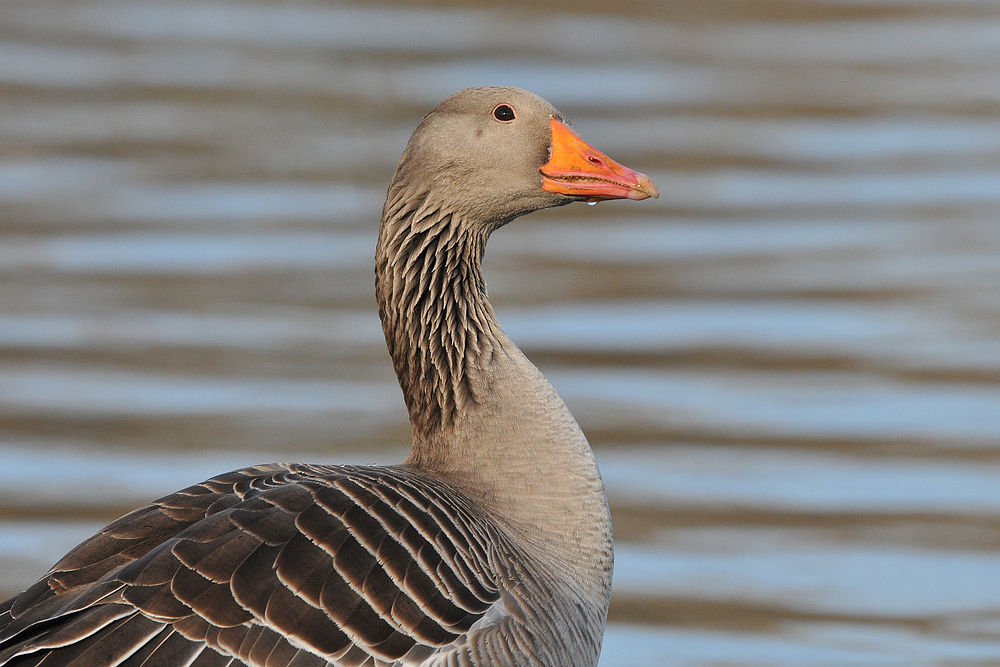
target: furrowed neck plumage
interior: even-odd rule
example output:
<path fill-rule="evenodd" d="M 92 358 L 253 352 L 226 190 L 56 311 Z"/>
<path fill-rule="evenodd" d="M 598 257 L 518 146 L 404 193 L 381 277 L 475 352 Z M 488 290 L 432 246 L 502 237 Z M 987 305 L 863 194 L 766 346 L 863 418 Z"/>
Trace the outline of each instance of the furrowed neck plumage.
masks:
<path fill-rule="evenodd" d="M 418 191 L 395 183 L 386 202 L 376 254 L 376 292 L 386 340 L 405 398 L 414 434 L 413 448 L 407 464 L 445 479 L 519 534 L 524 544 L 534 544 L 539 553 L 562 554 L 550 562 L 568 569 L 563 576 L 592 593 L 606 611 L 612 561 L 610 517 L 602 481 L 587 440 L 554 389 L 502 331 L 489 304 L 480 266 L 489 233 L 507 220 L 471 220 L 476 212 L 449 207 L 431 188 Z"/>
<path fill-rule="evenodd" d="M 482 400 L 481 389 L 469 376 L 469 365 L 480 365 L 497 351 L 499 327 L 486 297 L 486 288 L 480 268 L 489 229 L 471 227 L 464 218 L 468 213 L 452 209 L 430 191 L 416 192 L 403 186 L 391 189 L 384 210 L 376 256 L 376 295 L 387 344 L 405 399 L 416 440 L 428 440 L 441 430 L 454 427 L 456 413 Z"/>

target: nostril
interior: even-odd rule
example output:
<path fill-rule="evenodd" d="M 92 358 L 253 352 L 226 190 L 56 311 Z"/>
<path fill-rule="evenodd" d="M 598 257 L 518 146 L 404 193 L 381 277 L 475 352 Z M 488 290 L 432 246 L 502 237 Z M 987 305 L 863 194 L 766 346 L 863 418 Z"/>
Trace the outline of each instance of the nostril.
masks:
<path fill-rule="evenodd" d="M 589 154 L 588 158 L 589 162 L 590 162 L 595 165 L 599 165 L 599 166 L 603 165 L 603 161 L 599 158 L 595 156 Z"/>

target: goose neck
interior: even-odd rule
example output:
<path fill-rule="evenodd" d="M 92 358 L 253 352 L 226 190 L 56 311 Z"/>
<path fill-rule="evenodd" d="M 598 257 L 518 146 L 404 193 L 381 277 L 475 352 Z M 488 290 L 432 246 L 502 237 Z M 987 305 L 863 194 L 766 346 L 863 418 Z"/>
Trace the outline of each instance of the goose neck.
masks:
<path fill-rule="evenodd" d="M 406 403 L 414 433 L 418 440 L 434 439 L 437 432 L 454 428 L 457 416 L 483 401 L 485 388 L 478 383 L 475 370 L 488 366 L 490 358 L 502 348 L 501 332 L 486 296 L 486 288 L 480 268 L 487 235 L 476 231 L 455 213 L 431 205 L 428 196 L 394 210 L 391 197 L 387 203 L 376 254 L 376 294 L 385 338 Z"/>

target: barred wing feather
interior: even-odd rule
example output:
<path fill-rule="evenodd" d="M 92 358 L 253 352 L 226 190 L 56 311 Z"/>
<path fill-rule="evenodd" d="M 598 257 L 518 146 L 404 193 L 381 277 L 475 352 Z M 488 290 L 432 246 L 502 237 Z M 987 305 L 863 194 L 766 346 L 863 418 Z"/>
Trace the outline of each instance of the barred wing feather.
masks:
<path fill-rule="evenodd" d="M 62 665 L 217 667 L 229 666 L 415 665 L 459 659 L 452 653 L 489 627 L 510 624 L 500 590 L 517 588 L 495 564 L 512 561 L 502 553 L 509 542 L 494 523 L 440 482 L 402 467 L 268 465 L 227 473 L 157 501 L 116 521 L 66 555 L 45 578 L 0 609 L 0 666 L 51 667 Z M 478 650 L 509 652 L 482 636 Z M 506 641 L 531 642 L 514 631 Z"/>

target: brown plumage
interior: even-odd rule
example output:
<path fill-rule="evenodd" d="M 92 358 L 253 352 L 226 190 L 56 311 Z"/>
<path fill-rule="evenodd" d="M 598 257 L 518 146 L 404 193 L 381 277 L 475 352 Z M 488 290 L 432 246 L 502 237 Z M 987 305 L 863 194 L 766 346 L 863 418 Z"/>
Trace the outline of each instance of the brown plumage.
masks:
<path fill-rule="evenodd" d="M 602 482 L 587 441 L 554 390 L 501 330 L 488 303 L 480 266 L 488 235 L 522 213 L 579 200 L 657 196 L 650 179 L 613 163 L 570 132 L 561 114 L 538 97 L 517 89 L 494 87 L 462 90 L 429 113 L 412 136 L 389 189 L 376 252 L 376 291 L 387 342 L 415 431 L 412 455 L 401 465 L 381 467 L 272 464 L 230 472 L 166 497 L 124 516 L 67 554 L 41 581 L 0 607 L 0 667 L 226 667 L 401 666 L 405 665 L 593 667 L 597 661 L 607 613 L 612 569 L 611 524 Z"/>

